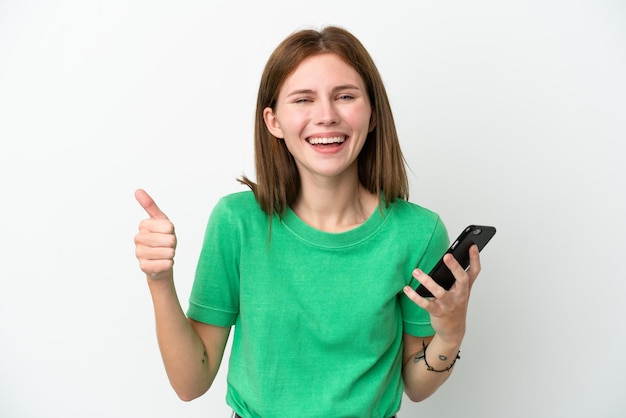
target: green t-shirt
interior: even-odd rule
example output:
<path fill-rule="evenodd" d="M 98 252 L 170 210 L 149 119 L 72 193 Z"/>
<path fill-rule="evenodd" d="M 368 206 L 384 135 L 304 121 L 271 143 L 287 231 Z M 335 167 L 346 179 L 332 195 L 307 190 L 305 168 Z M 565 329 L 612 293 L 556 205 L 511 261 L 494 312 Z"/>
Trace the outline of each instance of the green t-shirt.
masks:
<path fill-rule="evenodd" d="M 288 209 L 282 219 L 274 215 L 270 234 L 269 218 L 259 207 L 251 191 L 226 195 L 216 205 L 210 217 L 190 299 L 188 316 L 195 320 L 220 326 L 235 326 L 228 373 L 227 403 L 243 417 L 390 417 L 399 410 L 402 397 L 402 332 L 418 336 L 434 335 L 428 314 L 408 299 L 401 289 L 411 281 L 412 270 L 417 266 L 428 271 L 445 251 L 449 243 L 446 229 L 437 214 L 409 202 L 398 200 L 382 211 L 376 210 L 366 222 L 353 230 L 341 233 L 326 233 L 308 226 Z"/>

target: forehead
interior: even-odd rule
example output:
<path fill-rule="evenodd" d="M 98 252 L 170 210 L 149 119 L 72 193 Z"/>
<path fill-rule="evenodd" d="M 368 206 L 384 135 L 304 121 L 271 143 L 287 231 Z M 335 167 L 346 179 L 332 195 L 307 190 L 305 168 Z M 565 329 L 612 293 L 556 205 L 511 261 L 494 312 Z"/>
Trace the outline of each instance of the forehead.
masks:
<path fill-rule="evenodd" d="M 332 85 L 353 84 L 360 88 L 364 88 L 364 82 L 362 78 L 354 68 L 339 56 L 333 53 L 325 53 L 311 56 L 306 58 L 300 62 L 286 79 L 281 90 L 292 88 L 306 88 L 321 87 L 325 85 Z"/>

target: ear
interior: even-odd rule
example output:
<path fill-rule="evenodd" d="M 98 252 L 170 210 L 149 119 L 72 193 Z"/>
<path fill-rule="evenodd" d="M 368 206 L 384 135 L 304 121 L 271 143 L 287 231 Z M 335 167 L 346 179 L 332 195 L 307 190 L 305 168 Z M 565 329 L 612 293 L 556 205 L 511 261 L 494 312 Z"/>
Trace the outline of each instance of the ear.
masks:
<path fill-rule="evenodd" d="M 376 114 L 373 110 L 370 117 L 369 129 L 368 133 L 373 131 L 377 124 L 377 119 Z"/>
<path fill-rule="evenodd" d="M 274 112 L 271 107 L 266 107 L 263 111 L 263 116 L 265 124 L 270 133 L 275 137 L 279 139 L 285 138 L 284 137 L 282 130 Z"/>

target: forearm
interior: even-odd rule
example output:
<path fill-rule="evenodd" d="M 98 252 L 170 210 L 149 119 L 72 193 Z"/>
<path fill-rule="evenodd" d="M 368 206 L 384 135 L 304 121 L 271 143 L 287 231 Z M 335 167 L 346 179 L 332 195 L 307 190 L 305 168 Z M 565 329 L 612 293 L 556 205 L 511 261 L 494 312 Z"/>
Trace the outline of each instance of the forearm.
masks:
<path fill-rule="evenodd" d="M 206 392 L 212 383 L 219 366 L 219 361 L 210 362 L 202 340 L 189 322 L 180 305 L 171 274 L 170 277 L 156 280 L 148 278 L 148 282 L 154 306 L 157 338 L 161 354 L 170 383 L 180 398 L 187 401 L 196 398 Z"/>
<path fill-rule="evenodd" d="M 460 341 L 456 343 L 450 343 L 444 341 L 436 335 L 435 335 L 425 349 L 422 347 L 405 358 L 403 366 L 403 378 L 405 386 L 405 392 L 412 401 L 417 402 L 424 400 L 430 396 L 448 379 L 451 374 L 460 349 Z"/>

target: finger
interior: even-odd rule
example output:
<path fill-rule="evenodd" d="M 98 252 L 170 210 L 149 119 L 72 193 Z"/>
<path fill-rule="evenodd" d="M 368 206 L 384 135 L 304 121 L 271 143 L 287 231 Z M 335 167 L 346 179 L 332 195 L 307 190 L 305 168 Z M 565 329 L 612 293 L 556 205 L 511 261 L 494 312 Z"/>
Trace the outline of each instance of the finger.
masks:
<path fill-rule="evenodd" d="M 135 193 L 135 198 L 148 214 L 151 218 L 160 219 L 168 219 L 166 215 L 161 211 L 154 201 L 147 192 L 142 189 L 138 189 Z"/>
<path fill-rule="evenodd" d="M 453 275 L 455 279 L 455 287 L 457 284 L 466 284 L 469 282 L 468 278 L 468 274 L 465 269 L 461 266 L 453 255 L 448 253 L 444 257 L 444 262 L 450 271 Z"/>
<path fill-rule="evenodd" d="M 167 219 L 159 219 L 150 218 L 142 220 L 139 224 L 139 231 L 145 233 L 174 234 L 174 225 Z"/>
<path fill-rule="evenodd" d="M 415 269 L 412 274 L 414 278 L 432 294 L 434 299 L 438 299 L 444 296 L 447 292 L 443 287 L 439 285 L 436 281 L 419 269 Z"/>
<path fill-rule="evenodd" d="M 477 245 L 472 245 L 469 252 L 470 256 L 470 266 L 468 270 L 469 277 L 472 284 L 476 279 L 481 270 L 480 254 Z"/>
<path fill-rule="evenodd" d="M 414 289 L 407 285 L 403 289 L 403 291 L 408 298 L 413 301 L 413 302 L 427 311 L 431 311 L 433 302 L 429 298 L 425 298 L 418 294 Z"/>
<path fill-rule="evenodd" d="M 141 231 L 136 235 L 134 239 L 136 246 L 143 246 L 157 248 L 161 247 L 170 248 L 176 248 L 176 238 L 173 233 L 156 231 L 152 230 L 147 232 Z"/>
<path fill-rule="evenodd" d="M 138 259 L 141 261 L 166 261 L 173 262 L 175 255 L 175 249 L 171 247 L 158 247 L 138 246 L 135 252 L 137 260 Z"/>

